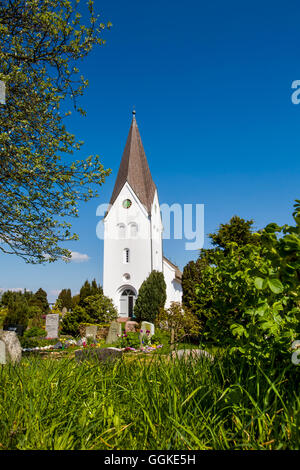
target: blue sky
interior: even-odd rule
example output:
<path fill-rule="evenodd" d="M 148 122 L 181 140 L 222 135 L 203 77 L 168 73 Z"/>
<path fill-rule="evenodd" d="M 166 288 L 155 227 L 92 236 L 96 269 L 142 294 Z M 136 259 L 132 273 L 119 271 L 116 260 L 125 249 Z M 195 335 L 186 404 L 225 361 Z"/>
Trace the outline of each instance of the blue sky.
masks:
<path fill-rule="evenodd" d="M 80 217 L 72 223 L 74 231 L 79 234 L 81 240 L 65 245 L 71 250 L 87 256 L 67 264 L 60 262 L 43 266 L 29 265 L 12 255 L 0 255 L 0 287 L 5 289 L 26 288 L 34 291 L 42 286 L 47 292 L 52 302 L 61 288 L 71 288 L 74 295 L 86 279 L 96 278 L 102 284 L 103 243 L 96 236 L 96 209 L 99 204 L 109 201 L 130 125 L 132 107 L 136 108 L 136 117 L 153 178 L 157 186 L 161 203 L 205 204 L 205 235 L 211 232 L 235 215 L 254 220 L 257 229 L 272 221 L 280 224 L 292 222 L 291 213 L 294 199 L 299 198 L 300 106 L 291 103 L 292 82 L 300 78 L 300 29 L 299 25 L 300 3 L 295 1 L 217 1 L 205 2 L 199 0 L 142 2 L 135 0 L 96 0 L 95 5 L 104 22 L 111 21 L 114 27 L 105 33 L 106 45 L 96 49 L 81 64 L 81 71 L 91 83 L 80 103 L 87 113 L 85 118 L 71 114 L 66 127 L 85 143 L 75 159 L 99 153 L 105 167 L 114 170 L 100 191 L 100 198 L 79 206 Z M 182 269 L 188 261 L 197 257 L 197 251 L 185 251 L 185 240 L 164 240 L 164 253 Z M 205 247 L 210 246 L 206 235 Z"/>

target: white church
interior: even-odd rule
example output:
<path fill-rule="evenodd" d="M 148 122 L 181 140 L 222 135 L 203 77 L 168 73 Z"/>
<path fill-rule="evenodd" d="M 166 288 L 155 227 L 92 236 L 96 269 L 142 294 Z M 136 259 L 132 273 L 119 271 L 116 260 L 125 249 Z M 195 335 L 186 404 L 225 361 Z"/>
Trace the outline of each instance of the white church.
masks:
<path fill-rule="evenodd" d="M 169 307 L 172 301 L 181 302 L 182 293 L 181 278 L 182 274 L 178 268 L 163 255 L 163 242 L 162 238 L 163 230 L 157 188 L 152 178 L 135 117 L 135 111 L 133 111 L 133 118 L 111 198 L 108 210 L 104 218 L 104 239 L 103 284 L 104 294 L 112 299 L 118 310 L 120 319 L 129 319 L 134 317 L 134 306 L 140 286 L 153 270 L 163 272 L 167 288 L 167 298 L 165 308 Z"/>

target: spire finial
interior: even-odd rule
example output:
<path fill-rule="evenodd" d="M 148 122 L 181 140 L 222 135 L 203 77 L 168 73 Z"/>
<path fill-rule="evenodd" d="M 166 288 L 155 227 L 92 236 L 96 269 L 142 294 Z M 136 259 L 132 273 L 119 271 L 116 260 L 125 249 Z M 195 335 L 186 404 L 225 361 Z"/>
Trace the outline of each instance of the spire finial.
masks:
<path fill-rule="evenodd" d="M 133 119 L 135 119 L 136 111 L 135 110 L 135 106 L 133 106 L 132 115 L 133 115 Z"/>

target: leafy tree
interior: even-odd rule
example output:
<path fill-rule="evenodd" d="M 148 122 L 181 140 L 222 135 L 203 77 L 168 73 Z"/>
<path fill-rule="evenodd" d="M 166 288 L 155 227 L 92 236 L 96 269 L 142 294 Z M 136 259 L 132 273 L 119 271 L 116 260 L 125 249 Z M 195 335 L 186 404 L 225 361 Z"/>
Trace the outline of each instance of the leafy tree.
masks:
<path fill-rule="evenodd" d="M 198 307 L 196 305 L 196 301 L 195 284 L 201 284 L 203 277 L 203 273 L 209 264 L 214 262 L 214 256 L 216 256 L 219 251 L 226 257 L 229 252 L 230 243 L 235 243 L 239 246 L 244 246 L 248 244 L 259 244 L 259 238 L 256 233 L 252 233 L 251 228 L 253 224 L 253 220 L 249 220 L 247 221 L 237 216 L 233 216 L 228 223 L 220 225 L 218 230 L 214 233 L 208 234 L 212 241 L 213 248 L 207 249 L 201 249 L 197 260 L 189 262 L 184 268 L 182 278 L 182 288 L 183 292 L 182 301 L 185 306 L 195 313 Z"/>
<path fill-rule="evenodd" d="M 97 284 L 96 279 L 93 279 L 91 283 L 91 295 L 96 295 L 100 294 L 101 295 L 103 294 L 103 290 L 102 286 L 99 285 L 101 284 Z"/>
<path fill-rule="evenodd" d="M 99 294 L 103 294 L 103 290 L 101 286 L 97 284 L 96 280 L 94 279 L 91 284 L 87 279 L 81 288 L 79 295 L 80 296 L 79 301 L 79 305 L 83 307 L 85 306 L 85 299 L 88 297 L 93 296 Z"/>
<path fill-rule="evenodd" d="M 62 289 L 58 296 L 59 305 L 61 309 L 65 308 L 69 311 L 72 307 L 72 299 L 71 290 L 69 289 Z"/>
<path fill-rule="evenodd" d="M 43 314 L 41 307 L 40 307 L 37 305 L 30 305 L 29 303 L 28 315 L 29 321 L 29 325 L 27 326 L 34 327 L 41 327 L 43 324 L 42 314 Z"/>
<path fill-rule="evenodd" d="M 61 329 L 62 333 L 71 335 L 76 336 L 79 334 L 79 327 L 80 323 L 89 323 L 89 317 L 86 312 L 86 310 L 82 307 L 78 305 L 74 308 L 74 309 L 66 314 L 63 320 L 61 325 Z"/>
<path fill-rule="evenodd" d="M 30 291 L 24 290 L 24 292 L 20 291 L 7 291 L 3 293 L 1 301 L 1 305 L 7 309 L 10 305 L 8 320 L 12 322 L 12 318 L 20 314 L 15 312 L 16 310 L 20 311 L 23 309 L 26 314 L 27 319 L 25 323 L 28 323 L 32 326 L 41 326 L 42 322 L 42 314 L 48 312 L 49 308 L 46 292 L 42 289 L 40 289 L 34 294 Z M 20 320 L 22 325 L 24 320 Z"/>
<path fill-rule="evenodd" d="M 235 243 L 228 244 L 226 255 L 224 250 L 217 250 L 211 256 L 209 264 L 202 273 L 202 279 L 196 288 L 198 315 L 199 319 L 204 319 L 204 336 L 222 345 L 229 345 L 232 353 L 242 354 L 250 360 L 268 360 L 272 357 L 283 357 L 289 355 L 289 348 L 299 332 L 300 298 L 300 201 L 296 200 L 294 215 L 296 226 L 270 224 L 256 235 L 259 239 L 259 243 L 239 246 Z"/>
<path fill-rule="evenodd" d="M 98 294 L 91 296 L 85 298 L 84 303 L 85 306 L 77 305 L 70 311 L 66 314 L 62 322 L 62 331 L 67 334 L 75 335 L 79 334 L 79 325 L 82 323 L 91 323 L 95 324 L 100 323 L 108 323 L 117 318 L 118 314 L 116 309 L 110 299 L 102 294 Z"/>
<path fill-rule="evenodd" d="M 78 293 L 76 296 L 75 294 L 72 298 L 72 309 L 73 309 L 78 305 L 79 305 L 80 300 L 80 296 Z"/>
<path fill-rule="evenodd" d="M 85 309 L 89 317 L 89 322 L 94 323 L 109 323 L 113 320 L 117 319 L 118 313 L 110 298 L 107 297 L 102 294 L 97 294 L 85 298 Z"/>
<path fill-rule="evenodd" d="M 142 284 L 139 290 L 138 296 L 135 305 L 134 310 L 134 314 L 138 322 L 139 321 L 148 321 L 153 322 L 159 313 L 160 309 L 164 307 L 166 300 L 166 285 L 163 273 L 158 271 L 153 270 L 150 274 L 146 280 Z"/>
<path fill-rule="evenodd" d="M 8 291 L 3 292 L 1 300 L 1 304 L 6 307 L 12 302 L 15 302 L 24 298 L 24 293 L 19 291 L 12 291 L 8 290 Z"/>
<path fill-rule="evenodd" d="M 79 73 L 78 64 L 96 46 L 104 43 L 102 36 L 105 25 L 99 22 L 94 10 L 92 0 L 88 1 L 88 15 L 80 15 L 79 1 L 59 0 L 3 0 L 0 4 L 0 79 L 6 83 L 6 105 L 1 108 L 0 125 L 0 251 L 15 254 L 32 263 L 50 262 L 62 258 L 69 259 L 72 253 L 60 244 L 65 241 L 78 239 L 77 235 L 71 233 L 71 225 L 65 218 L 78 216 L 78 203 L 99 195 L 97 190 L 92 189 L 91 184 L 102 185 L 111 170 L 104 170 L 98 156 L 90 156 L 85 160 L 70 158 L 82 145 L 65 127 L 65 117 L 71 113 L 70 106 L 83 115 L 85 114 L 78 104 L 78 100 L 89 82 Z"/>
<path fill-rule="evenodd" d="M 47 293 L 41 288 L 39 288 L 36 293 L 35 293 L 31 303 L 39 307 L 40 307 L 41 310 L 43 314 L 47 314 L 49 311 L 49 306 L 47 298 Z"/>
<path fill-rule="evenodd" d="M 7 315 L 8 311 L 8 308 L 3 306 L 0 306 L 0 328 L 1 330 L 3 328 L 3 324 L 4 320 Z"/>
<path fill-rule="evenodd" d="M 203 257 L 199 256 L 199 258 L 195 261 L 191 261 L 184 267 L 182 277 L 182 290 L 183 292 L 182 297 L 182 301 L 183 305 L 193 312 L 196 310 L 195 303 L 196 296 L 195 291 L 195 285 L 201 283 L 202 279 L 202 270 L 206 267 L 208 263 L 208 259 L 205 251 Z"/>
<path fill-rule="evenodd" d="M 257 244 L 259 239 L 253 234 L 251 229 L 254 222 L 252 219 L 247 221 L 237 216 L 233 216 L 227 224 L 220 224 L 219 228 L 216 233 L 209 234 L 213 246 L 220 248 L 227 249 L 229 244 L 233 242 L 240 246 L 248 244 Z"/>
<path fill-rule="evenodd" d="M 11 325 L 20 325 L 24 327 L 24 330 L 28 326 L 29 314 L 29 308 L 27 302 L 19 298 L 16 300 L 10 300 L 10 301 L 7 307 L 8 311 L 3 323 L 3 327 L 5 328 Z"/>
<path fill-rule="evenodd" d="M 162 330 L 171 331 L 171 344 L 173 347 L 176 342 L 179 342 L 188 337 L 197 337 L 199 334 L 201 326 L 199 321 L 196 315 L 195 315 L 184 306 L 177 302 L 172 302 L 170 307 L 167 309 L 161 309 L 159 314 L 156 320 L 156 326 Z"/>

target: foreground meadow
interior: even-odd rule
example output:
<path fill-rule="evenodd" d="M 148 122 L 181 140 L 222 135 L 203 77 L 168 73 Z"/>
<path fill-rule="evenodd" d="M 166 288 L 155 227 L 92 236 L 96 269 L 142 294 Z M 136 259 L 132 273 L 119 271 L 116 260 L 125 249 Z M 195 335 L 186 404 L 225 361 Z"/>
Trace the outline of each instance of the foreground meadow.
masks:
<path fill-rule="evenodd" d="M 129 355 L 113 364 L 102 365 L 92 362 L 77 364 L 70 356 L 57 360 L 32 356 L 24 357 L 19 365 L 8 365 L 0 367 L 0 449 L 33 449 L 62 450 L 81 449 L 134 450 L 276 449 L 299 449 L 300 405 L 298 377 L 299 369 L 293 363 L 280 371 L 275 367 L 264 370 L 258 366 L 250 366 L 240 359 L 235 362 L 227 357 L 217 358 L 214 363 L 202 361 L 170 361 L 168 357 L 160 355 L 137 357 Z"/>

